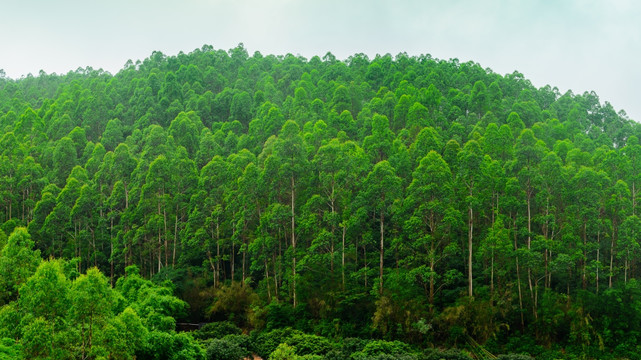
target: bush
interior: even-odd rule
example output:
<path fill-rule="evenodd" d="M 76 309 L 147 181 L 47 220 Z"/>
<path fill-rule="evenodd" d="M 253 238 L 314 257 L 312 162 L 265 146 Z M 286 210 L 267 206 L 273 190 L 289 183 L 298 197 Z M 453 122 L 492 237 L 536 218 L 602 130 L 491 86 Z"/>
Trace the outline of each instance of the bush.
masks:
<path fill-rule="evenodd" d="M 358 338 L 344 338 L 338 346 L 328 352 L 325 356 L 325 360 L 344 360 L 351 359 L 351 355 L 358 352 L 362 351 L 368 341 Z"/>
<path fill-rule="evenodd" d="M 198 330 L 194 332 L 194 336 L 198 339 L 204 340 L 209 339 L 220 339 L 228 335 L 238 335 L 242 333 L 242 330 L 233 323 L 229 321 L 222 321 L 220 322 L 215 322 L 209 323 L 205 325 Z"/>
<path fill-rule="evenodd" d="M 284 329 L 280 329 L 259 333 L 254 332 L 251 336 L 251 343 L 250 348 L 263 358 L 265 358 L 277 349 L 280 345 L 285 343 L 294 349 L 296 356 L 319 355 L 323 356 L 334 349 L 333 344 L 326 338 L 321 336 L 306 334 L 300 331 L 289 328 Z"/>
<path fill-rule="evenodd" d="M 426 357 L 425 360 L 471 360 L 471 358 L 466 354 L 456 349 L 443 351 L 436 349 L 432 349 Z"/>
<path fill-rule="evenodd" d="M 510 353 L 521 354 L 531 354 L 536 357 L 544 351 L 543 347 L 537 344 L 534 338 L 530 336 L 526 335 L 520 336 L 511 336 L 505 346 L 506 351 Z"/>
<path fill-rule="evenodd" d="M 205 354 L 199 343 L 188 333 L 170 333 L 155 331 L 148 333 L 142 347 L 136 353 L 137 358 L 144 359 L 155 359 L 153 360 L 166 359 L 197 360 L 204 360 Z"/>
<path fill-rule="evenodd" d="M 315 335 L 303 334 L 294 334 L 287 338 L 286 342 L 295 348 L 296 355 L 324 355 L 333 349 L 332 343 L 326 338 L 319 336 Z"/>
<path fill-rule="evenodd" d="M 276 302 L 274 301 L 265 307 L 264 319 L 265 323 L 265 330 L 271 330 L 289 327 L 293 327 L 305 331 L 311 331 L 309 315 L 310 315 L 305 304 L 301 304 L 295 308 L 290 303 Z"/>
<path fill-rule="evenodd" d="M 253 350 L 253 345 L 249 336 L 245 335 L 230 334 L 223 337 L 223 341 L 224 340 L 228 341 L 237 345 L 241 348 L 246 351 L 246 355 L 249 356 Z"/>
<path fill-rule="evenodd" d="M 251 332 L 251 341 L 253 350 L 262 358 L 266 358 L 273 352 L 274 352 L 279 345 L 285 343 L 288 338 L 296 334 L 303 335 L 305 334 L 300 331 L 290 328 L 285 328 L 281 329 L 278 329 L 267 332 Z"/>
<path fill-rule="evenodd" d="M 247 355 L 247 351 L 239 346 L 239 345 L 229 340 L 225 339 L 214 339 L 209 342 L 206 351 L 206 360 L 238 360 L 243 359 Z"/>
<path fill-rule="evenodd" d="M 506 354 L 504 355 L 500 355 L 498 356 L 498 360 L 534 360 L 534 358 L 526 354 Z"/>
<path fill-rule="evenodd" d="M 379 355 L 368 357 L 363 358 L 359 358 L 357 359 L 376 360 L 417 360 L 418 356 L 414 354 L 397 354 L 393 355 L 389 354 L 377 354 Z"/>
<path fill-rule="evenodd" d="M 406 357 L 415 358 L 415 357 L 411 348 L 408 344 L 403 343 L 399 341 L 389 341 L 375 340 L 367 343 L 362 350 L 352 354 L 352 358 L 357 359 L 368 359 L 377 358 L 386 359 L 390 356 L 394 358 Z"/>
<path fill-rule="evenodd" d="M 324 357 L 325 360 L 348 360 L 350 359 L 349 354 L 344 353 L 342 350 L 331 350 L 331 351 L 327 353 Z"/>
<path fill-rule="evenodd" d="M 280 343 L 274 350 L 274 351 L 269 354 L 269 360 L 299 360 L 298 356 L 295 355 L 295 349 L 287 344 L 285 343 Z"/>
<path fill-rule="evenodd" d="M 344 338 L 341 345 L 341 349 L 345 354 L 350 355 L 353 353 L 357 352 L 362 351 L 365 346 L 366 344 L 367 346 L 368 341 L 360 338 Z"/>
<path fill-rule="evenodd" d="M 172 347 L 173 343 L 171 335 L 169 333 L 157 331 L 153 331 L 148 333 L 141 348 L 136 351 L 137 357 L 145 359 L 160 359 L 164 356 L 172 355 Z"/>
<path fill-rule="evenodd" d="M 189 360 L 205 360 L 205 352 L 197 341 L 190 334 L 186 333 L 178 333 L 173 335 L 173 342 L 172 347 L 173 355 L 172 359 Z"/>

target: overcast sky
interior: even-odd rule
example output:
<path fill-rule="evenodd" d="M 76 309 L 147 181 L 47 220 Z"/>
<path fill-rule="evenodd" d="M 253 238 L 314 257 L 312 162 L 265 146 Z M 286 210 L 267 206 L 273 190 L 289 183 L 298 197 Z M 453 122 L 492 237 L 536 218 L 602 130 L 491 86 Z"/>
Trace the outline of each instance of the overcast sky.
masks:
<path fill-rule="evenodd" d="M 331 51 L 337 58 L 344 59 L 356 53 L 364 53 L 372 57 L 378 54 L 406 52 L 410 55 L 430 54 L 439 59 L 457 58 L 462 62 L 473 61 L 502 75 L 518 70 L 538 88 L 548 84 L 564 92 L 569 89 L 576 93 L 594 90 L 603 102 L 608 101 L 618 110 L 624 109 L 631 118 L 641 122 L 641 96 L 638 90 L 641 81 L 641 1 L 631 0 L 377 0 L 23 0 L 2 0 L 2 15 L 0 19 L 0 67 L 9 77 L 16 78 L 43 70 L 48 73 L 64 73 L 86 65 L 117 73 L 129 59 L 142 60 L 156 50 L 172 56 L 181 51 L 187 53 L 205 44 L 227 50 L 242 42 L 250 53 L 303 55 L 308 58 Z"/>

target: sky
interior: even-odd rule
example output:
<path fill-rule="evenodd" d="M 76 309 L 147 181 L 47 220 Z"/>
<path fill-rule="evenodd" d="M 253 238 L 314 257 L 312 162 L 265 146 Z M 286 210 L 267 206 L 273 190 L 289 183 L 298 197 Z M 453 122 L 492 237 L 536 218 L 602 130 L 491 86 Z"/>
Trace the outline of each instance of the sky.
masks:
<path fill-rule="evenodd" d="M 329 52 L 343 60 L 356 53 L 365 53 L 371 58 L 378 54 L 405 52 L 409 55 L 429 54 L 438 59 L 458 58 L 460 62 L 472 61 L 501 75 L 519 71 L 537 87 L 548 85 L 558 88 L 561 93 L 570 90 L 576 94 L 594 90 L 602 102 L 610 102 L 617 111 L 624 110 L 630 118 L 641 122 L 641 96 L 637 90 L 641 80 L 641 1 L 631 0 L 318 0 L 3 0 L 0 28 L 0 68 L 11 78 L 19 78 L 29 73 L 36 75 L 41 71 L 62 74 L 86 65 L 116 74 L 128 60 L 143 60 L 156 50 L 172 56 L 181 51 L 188 53 L 206 44 L 226 51 L 242 43 L 250 53 L 283 55 L 289 53 L 309 58 Z"/>

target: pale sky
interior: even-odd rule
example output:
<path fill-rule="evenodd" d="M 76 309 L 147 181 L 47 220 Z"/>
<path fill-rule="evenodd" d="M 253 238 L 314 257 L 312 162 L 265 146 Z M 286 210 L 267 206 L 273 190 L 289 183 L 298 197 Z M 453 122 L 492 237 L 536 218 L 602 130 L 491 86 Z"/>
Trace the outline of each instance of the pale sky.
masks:
<path fill-rule="evenodd" d="M 227 51 L 242 42 L 248 51 L 279 55 L 289 53 L 310 58 L 330 51 L 341 60 L 357 53 L 365 53 L 371 58 L 378 54 L 406 52 L 410 55 L 430 54 L 439 59 L 457 58 L 462 62 L 472 61 L 503 75 L 518 70 L 537 87 L 549 85 L 558 87 L 562 93 L 569 89 L 576 94 L 594 90 L 602 102 L 609 101 L 617 111 L 624 109 L 631 118 L 641 122 L 641 96 L 637 89 L 641 81 L 641 1 L 627 0 L 275 0 L 2 0 L 2 15 L 0 19 L 0 66 L 10 78 L 19 78 L 29 73 L 36 75 L 41 69 L 48 73 L 65 73 L 76 68 L 89 66 L 116 74 L 128 60 L 143 60 L 156 50 L 172 56 L 181 51 L 188 53 L 205 44 Z"/>

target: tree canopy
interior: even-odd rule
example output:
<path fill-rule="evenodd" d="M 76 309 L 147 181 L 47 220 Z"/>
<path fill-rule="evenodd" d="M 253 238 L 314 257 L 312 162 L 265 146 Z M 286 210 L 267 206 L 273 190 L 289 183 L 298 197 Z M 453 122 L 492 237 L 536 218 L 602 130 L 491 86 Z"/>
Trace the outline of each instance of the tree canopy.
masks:
<path fill-rule="evenodd" d="M 207 46 L 171 57 L 158 52 L 113 74 L 87 67 L 64 74 L 41 74 L 17 79 L 0 79 L 0 358 L 161 359 L 241 358 L 251 353 L 273 358 L 464 358 L 468 355 L 522 353 L 543 358 L 638 358 L 641 344 L 641 285 L 639 195 L 641 188 L 641 126 L 591 92 L 576 94 L 548 86 L 536 88 L 518 72 L 502 75 L 473 62 L 436 59 L 429 55 L 355 55 L 342 62 L 329 53 L 322 57 L 248 54 L 242 45 L 226 51 Z M 177 332 L 177 323 L 213 323 L 193 333 Z M 442 352 L 436 348 L 461 348 L 464 352 Z"/>

